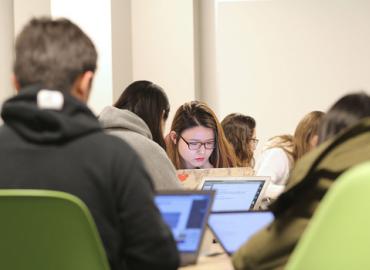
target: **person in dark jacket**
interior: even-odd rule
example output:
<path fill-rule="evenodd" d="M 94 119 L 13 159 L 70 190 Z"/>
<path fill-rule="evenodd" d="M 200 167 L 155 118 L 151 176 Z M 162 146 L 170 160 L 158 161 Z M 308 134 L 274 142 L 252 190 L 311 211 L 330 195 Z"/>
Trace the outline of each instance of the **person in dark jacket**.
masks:
<path fill-rule="evenodd" d="M 54 20 L 45 18 L 31 20 L 22 31 L 16 40 L 16 56 L 14 68 L 14 81 L 19 94 L 4 102 L 1 115 L 5 123 L 0 129 L 0 188 L 31 188 L 64 191 L 72 194 L 83 200 L 91 212 L 103 241 L 110 264 L 112 269 L 178 269 L 179 259 L 175 242 L 170 231 L 163 221 L 153 199 L 153 185 L 138 156 L 128 145 L 118 138 L 104 134 L 96 118 L 86 105 L 96 67 L 97 53 L 93 43 L 80 28 L 67 19 Z"/>

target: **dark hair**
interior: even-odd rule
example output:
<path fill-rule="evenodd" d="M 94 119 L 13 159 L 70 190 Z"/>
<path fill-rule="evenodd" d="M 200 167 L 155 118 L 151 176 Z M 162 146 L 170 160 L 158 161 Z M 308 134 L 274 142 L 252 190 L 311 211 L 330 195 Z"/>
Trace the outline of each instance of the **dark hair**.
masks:
<path fill-rule="evenodd" d="M 16 55 L 14 66 L 14 72 L 20 87 L 36 84 L 43 88 L 65 91 L 70 91 L 78 76 L 87 71 L 96 71 L 97 53 L 95 47 L 90 39 L 77 25 L 66 19 L 59 19 L 55 20 L 48 18 L 34 18 L 26 25 L 16 39 L 15 51 Z"/>
<path fill-rule="evenodd" d="M 253 149 L 251 147 L 251 141 L 256 125 L 254 118 L 241 114 L 233 113 L 228 115 L 222 120 L 221 124 L 223 128 L 226 137 L 229 142 L 233 147 L 237 158 L 237 165 L 241 167 L 253 167 L 254 163 L 253 153 Z"/>
<path fill-rule="evenodd" d="M 171 130 L 177 133 L 176 144 L 170 139 L 168 142 L 167 152 L 176 169 L 183 169 L 185 167 L 178 151 L 178 142 L 183 131 L 189 128 L 200 126 L 210 128 L 214 131 L 215 137 L 215 143 L 216 147 L 213 151 L 209 159 L 210 162 L 214 168 L 231 167 L 236 167 L 236 160 L 235 153 L 225 137 L 223 130 L 215 114 L 205 103 L 198 101 L 194 101 L 183 104 L 176 112 L 171 126 Z"/>
<path fill-rule="evenodd" d="M 141 80 L 143 81 L 136 81 L 130 84 L 123 92 L 114 105 L 116 108 L 129 110 L 137 115 L 146 123 L 150 130 L 154 141 L 158 143 L 162 148 L 166 149 L 166 145 L 163 137 L 162 120 L 167 120 L 170 108 L 169 102 L 167 96 L 161 87 L 149 81 Z"/>
<path fill-rule="evenodd" d="M 359 92 L 346 95 L 339 99 L 329 110 L 323 120 L 323 122 L 320 128 L 319 137 L 319 144 L 337 134 L 348 127 L 352 126 L 358 122 L 363 118 L 370 116 L 370 97 L 364 92 Z"/>

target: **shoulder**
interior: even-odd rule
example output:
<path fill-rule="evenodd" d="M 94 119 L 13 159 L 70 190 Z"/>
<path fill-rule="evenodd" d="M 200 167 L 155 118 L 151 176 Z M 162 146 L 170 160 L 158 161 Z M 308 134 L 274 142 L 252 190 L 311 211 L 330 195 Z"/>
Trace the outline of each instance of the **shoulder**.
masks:
<path fill-rule="evenodd" d="M 135 132 L 127 131 L 119 132 L 118 130 L 109 133 L 120 138 L 128 143 L 135 151 L 141 159 L 144 165 L 151 177 L 157 190 L 170 189 L 178 189 L 182 187 L 178 182 L 176 174 L 175 168 L 164 149 L 159 145 L 155 142 Z"/>
<path fill-rule="evenodd" d="M 86 136 L 86 141 L 90 141 L 95 142 L 96 146 L 99 148 L 103 148 L 107 147 L 112 148 L 117 147 L 121 149 L 127 149 L 128 151 L 132 151 L 131 148 L 128 143 L 119 138 L 116 137 L 118 136 L 113 136 L 102 131 L 101 132 L 97 132 L 93 134 Z"/>
<path fill-rule="evenodd" d="M 129 163 L 139 159 L 136 152 L 128 143 L 121 139 L 103 132 L 97 132 L 81 138 L 80 142 L 76 142 L 76 148 L 81 150 L 81 152 L 85 150 L 85 155 L 91 155 L 91 158 L 95 159 L 99 162 L 103 164 L 109 165 L 109 163 L 120 163 L 124 166 Z"/>
<path fill-rule="evenodd" d="M 115 129 L 113 130 L 106 130 L 107 134 L 111 135 L 124 141 L 139 153 L 143 153 L 144 154 L 149 152 L 155 152 L 153 153 L 164 151 L 157 143 L 137 132 L 123 129 Z"/>
<path fill-rule="evenodd" d="M 263 160 L 269 160 L 269 159 L 289 161 L 288 155 L 287 154 L 282 148 L 278 147 L 275 147 L 267 149 L 266 150 L 262 152 L 261 157 L 260 159 Z"/>
<path fill-rule="evenodd" d="M 271 148 L 264 151 L 261 156 L 257 161 L 256 170 L 256 175 L 263 175 L 270 176 L 273 183 L 278 184 L 285 184 L 286 181 L 289 175 L 290 170 L 291 166 L 291 163 L 287 155 L 283 149 L 279 148 Z"/>
<path fill-rule="evenodd" d="M 174 168 L 165 151 L 162 147 L 155 142 L 139 134 L 131 132 L 126 132 L 124 136 L 120 137 L 127 142 L 138 154 L 143 160 L 145 164 L 151 167 L 156 166 L 156 167 L 161 168 L 166 168 L 174 170 Z M 153 164 L 152 166 L 149 164 Z"/>
<path fill-rule="evenodd" d="M 271 147 L 273 148 L 269 148 L 263 151 L 263 153 L 281 154 L 285 154 L 285 152 L 282 148 L 278 147 Z"/>

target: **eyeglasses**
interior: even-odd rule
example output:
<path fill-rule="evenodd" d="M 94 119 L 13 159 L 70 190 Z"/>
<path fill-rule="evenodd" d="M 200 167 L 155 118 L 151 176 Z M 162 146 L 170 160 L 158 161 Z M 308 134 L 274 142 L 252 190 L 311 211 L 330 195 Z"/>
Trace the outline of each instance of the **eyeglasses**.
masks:
<path fill-rule="evenodd" d="M 187 144 L 189 150 L 199 150 L 202 146 L 203 145 L 205 149 L 211 150 L 215 148 L 215 143 L 214 141 L 200 142 L 190 142 L 186 141 L 180 134 L 180 138 Z"/>
<path fill-rule="evenodd" d="M 251 143 L 252 142 L 256 147 L 259 141 L 258 139 L 254 138 L 250 139 Z"/>

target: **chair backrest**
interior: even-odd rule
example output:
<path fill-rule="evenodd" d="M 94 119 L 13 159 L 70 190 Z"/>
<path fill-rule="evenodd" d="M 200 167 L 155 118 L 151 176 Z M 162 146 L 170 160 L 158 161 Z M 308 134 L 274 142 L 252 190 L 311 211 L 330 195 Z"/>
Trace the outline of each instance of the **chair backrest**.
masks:
<path fill-rule="evenodd" d="M 83 270 L 109 270 L 109 265 L 101 241 L 94 222 L 86 206 L 81 200 L 74 196 L 63 192 L 42 190 L 0 190 L 0 269 L 25 270 L 70 270 L 74 269 Z"/>
<path fill-rule="evenodd" d="M 337 270 L 346 269 L 370 269 L 370 211 L 368 210 L 370 205 L 370 162 L 366 162 L 348 170 L 338 178 L 323 199 L 293 253 L 285 269 L 290 270 L 322 270 L 333 269 Z"/>

